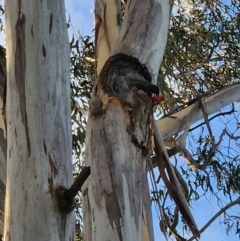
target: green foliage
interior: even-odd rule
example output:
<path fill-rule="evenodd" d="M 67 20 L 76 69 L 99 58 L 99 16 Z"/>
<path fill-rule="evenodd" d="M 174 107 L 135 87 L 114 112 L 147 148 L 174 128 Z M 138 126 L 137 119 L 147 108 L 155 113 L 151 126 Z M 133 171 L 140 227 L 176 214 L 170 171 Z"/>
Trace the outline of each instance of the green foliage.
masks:
<path fill-rule="evenodd" d="M 70 43 L 71 53 L 70 62 L 71 84 L 71 88 L 72 98 L 71 102 L 72 110 L 72 115 L 73 135 L 72 139 L 73 151 L 73 155 L 77 160 L 83 152 L 86 134 L 86 125 L 87 119 L 85 114 L 88 109 L 88 104 L 91 94 L 94 83 L 95 77 L 94 52 L 94 45 L 91 37 L 87 36 L 83 37 L 79 36 L 76 40 L 74 34 Z"/>
<path fill-rule="evenodd" d="M 190 0 L 185 2 L 183 1 L 176 2 L 173 12 L 166 51 L 161 67 L 159 75 L 160 84 L 163 90 L 170 93 L 172 101 L 176 106 L 180 106 L 198 96 L 215 89 L 234 83 L 239 82 L 240 74 L 239 70 L 240 60 L 239 56 L 240 34 L 240 29 L 235 21 L 239 13 L 239 3 L 235 2 L 235 5 L 225 5 L 221 0 L 203 1 Z"/>
<path fill-rule="evenodd" d="M 86 36 L 85 37 L 73 35 L 72 39 L 70 43 L 71 54 L 70 58 L 71 90 L 72 97 L 71 100 L 71 104 L 72 112 L 71 116 L 72 120 L 72 142 L 74 162 L 73 166 L 74 168 L 74 177 L 78 175 L 82 169 L 84 165 L 84 153 L 86 133 L 87 115 L 88 108 L 88 104 L 91 94 L 94 83 L 95 77 L 94 50 L 93 38 Z M 78 241 L 82 240 L 82 211 L 81 209 L 82 205 L 82 200 L 80 192 L 79 195 L 77 195 L 75 200 L 76 204 L 75 212 L 76 216 L 75 231 L 75 240 Z"/>

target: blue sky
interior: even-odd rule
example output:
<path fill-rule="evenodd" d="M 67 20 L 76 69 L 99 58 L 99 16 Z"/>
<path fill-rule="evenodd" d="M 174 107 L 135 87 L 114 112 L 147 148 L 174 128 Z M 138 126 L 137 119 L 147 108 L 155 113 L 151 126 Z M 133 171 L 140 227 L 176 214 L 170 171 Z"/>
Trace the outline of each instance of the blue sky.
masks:
<path fill-rule="evenodd" d="M 94 29 L 94 20 L 93 16 L 94 2 L 93 0 L 66 0 L 65 3 L 67 14 L 67 19 L 69 14 L 71 19 L 72 25 L 69 29 L 70 33 L 72 31 L 79 31 L 81 35 L 86 35 L 93 36 L 92 30 Z"/>
<path fill-rule="evenodd" d="M 70 0 L 65 1 L 67 13 L 69 13 L 71 17 L 72 26 L 69 30 L 70 32 L 79 30 L 82 35 L 88 35 L 93 36 L 92 29 L 94 28 L 93 17 L 93 6 L 94 4 L 92 0 Z M 199 228 L 202 228 L 206 223 L 219 209 L 216 202 L 214 198 L 210 196 L 202 199 L 195 204 L 193 202 L 192 206 L 194 211 L 194 216 L 197 224 Z M 201 235 L 201 241 L 235 241 L 239 240 L 238 236 L 234 235 L 228 236 L 225 231 L 225 226 L 219 224 L 219 218 Z M 154 224 L 155 240 L 165 240 L 164 237 L 159 229 L 159 221 L 153 207 L 153 220 Z M 223 1 L 229 3 L 229 0 Z"/>

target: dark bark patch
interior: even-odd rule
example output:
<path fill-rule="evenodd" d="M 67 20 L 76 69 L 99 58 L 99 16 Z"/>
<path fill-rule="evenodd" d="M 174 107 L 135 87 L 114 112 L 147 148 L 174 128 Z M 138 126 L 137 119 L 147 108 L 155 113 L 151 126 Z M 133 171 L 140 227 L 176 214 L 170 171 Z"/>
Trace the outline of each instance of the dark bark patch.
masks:
<path fill-rule="evenodd" d="M 147 142 L 144 141 L 146 140 L 140 140 L 138 139 L 136 134 L 132 126 L 133 125 L 129 125 L 127 129 L 127 131 L 129 134 L 131 138 L 131 142 L 133 143 L 135 147 L 141 150 L 142 150 L 142 155 L 144 156 L 148 156 L 149 152 L 149 148 L 147 146 Z"/>
<path fill-rule="evenodd" d="M 49 27 L 49 33 L 50 35 L 52 31 L 53 21 L 53 15 L 51 12 L 50 16 Z"/>
<path fill-rule="evenodd" d="M 15 64 L 15 77 L 19 95 L 20 101 L 20 111 L 22 119 L 23 124 L 25 128 L 26 138 L 29 157 L 31 154 L 31 150 L 29 134 L 28 122 L 26 110 L 26 103 L 25 82 L 26 65 L 25 42 L 25 15 L 20 13 L 21 7 L 21 1 L 19 1 L 19 13 L 18 18 L 15 29 L 16 31 L 16 43 Z"/>
<path fill-rule="evenodd" d="M 44 139 L 43 141 L 43 145 L 45 154 L 47 155 L 47 149 L 46 144 Z"/>
<path fill-rule="evenodd" d="M 125 95 L 124 99 L 126 103 L 130 104 L 131 103 L 128 108 L 124 108 L 124 111 L 130 121 L 128 122 L 127 131 L 130 137 L 131 137 L 131 141 L 134 145 L 138 149 L 142 150 L 142 155 L 144 156 L 148 156 L 150 147 L 148 143 L 149 142 L 148 133 L 149 132 L 148 127 L 151 123 L 150 118 L 153 113 L 152 104 L 151 100 L 150 99 L 146 94 L 142 93 L 140 93 L 134 89 L 132 89 L 132 91 Z M 146 133 L 145 134 L 140 136 L 139 135 L 139 130 L 140 130 Z"/>
<path fill-rule="evenodd" d="M 42 45 L 42 52 L 44 59 L 46 56 L 46 49 L 44 45 Z"/>

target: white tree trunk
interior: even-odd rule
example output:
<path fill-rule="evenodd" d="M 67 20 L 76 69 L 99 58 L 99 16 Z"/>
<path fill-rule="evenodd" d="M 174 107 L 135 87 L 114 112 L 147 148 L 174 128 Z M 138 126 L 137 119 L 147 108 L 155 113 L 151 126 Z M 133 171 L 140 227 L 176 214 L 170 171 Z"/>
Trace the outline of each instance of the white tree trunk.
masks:
<path fill-rule="evenodd" d="M 151 130 L 152 103 L 150 98 L 142 92 L 135 89 L 121 96 L 113 95 L 105 89 L 104 85 L 113 75 L 120 76 L 117 66 L 115 72 L 107 73 L 110 69 L 115 54 L 123 53 L 138 58 L 140 62 L 148 67 L 153 82 L 156 82 L 156 77 L 164 51 L 167 38 L 167 33 L 169 25 L 170 9 L 169 1 L 151 1 L 145 0 L 140 2 L 136 0 L 128 0 L 123 23 L 117 45 L 110 41 L 109 48 L 113 57 L 109 60 L 108 65 L 104 66 L 99 76 L 99 81 L 92 96 L 90 104 L 90 112 L 87 129 L 86 166 L 91 165 L 91 175 L 84 185 L 83 189 L 84 203 L 84 241 L 129 240 L 135 241 L 146 240 L 153 240 L 152 227 L 150 227 L 146 213 L 150 210 L 142 205 L 150 205 L 149 200 L 144 200 L 146 184 L 146 159 L 148 155 L 144 152 L 146 142 L 146 149 L 151 148 Z M 147 237 L 142 237 L 143 217 L 148 224 L 148 232 Z M 101 48 L 97 48 L 97 60 L 101 59 Z M 103 47 L 108 42 L 105 36 Z M 100 23 L 104 23 L 103 19 L 98 19 Z M 105 16 L 104 12 L 98 16 Z"/>
<path fill-rule="evenodd" d="M 7 69 L 7 138 L 8 142 L 7 155 L 7 180 L 5 210 L 5 217 L 4 240 L 23 241 L 41 240 L 68 241 L 74 239 L 74 213 L 67 215 L 60 214 L 54 204 L 53 197 L 54 188 L 59 185 L 69 188 L 72 182 L 71 142 L 70 99 L 69 64 L 69 49 L 66 26 L 64 1 L 49 0 L 45 1 L 33 0 L 25 1 L 9 0 L 5 2 L 6 16 Z"/>

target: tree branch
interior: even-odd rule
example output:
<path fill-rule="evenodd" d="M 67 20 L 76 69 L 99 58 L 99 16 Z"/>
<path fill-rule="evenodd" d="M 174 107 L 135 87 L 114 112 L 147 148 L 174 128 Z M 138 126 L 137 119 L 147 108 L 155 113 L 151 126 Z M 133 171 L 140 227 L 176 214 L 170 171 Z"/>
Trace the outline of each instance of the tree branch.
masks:
<path fill-rule="evenodd" d="M 74 182 L 70 188 L 68 189 L 62 186 L 58 186 L 54 191 L 54 199 L 60 213 L 64 213 L 67 214 L 71 212 L 74 208 L 74 198 L 80 190 L 82 186 L 91 173 L 90 168 L 91 167 L 84 167 L 80 173 L 74 181 Z"/>
<path fill-rule="evenodd" d="M 199 101 L 191 105 L 168 117 L 163 118 L 157 121 L 157 126 L 164 139 L 169 138 L 177 134 L 186 128 L 187 123 L 193 124 L 203 118 L 203 114 L 199 105 Z M 210 96 L 205 98 L 205 102 L 206 110 L 207 115 L 210 115 L 216 112 L 222 108 L 234 102 L 240 101 L 239 90 L 240 92 L 240 84 L 236 84 L 231 86 L 226 87 L 214 94 Z"/>
<path fill-rule="evenodd" d="M 68 199 L 72 200 L 77 194 L 80 190 L 82 186 L 89 176 L 91 172 L 90 169 L 90 167 L 84 167 L 80 173 L 74 181 L 73 185 L 67 190 L 66 190 L 65 194 L 68 198 Z"/>

